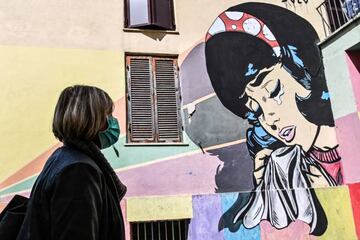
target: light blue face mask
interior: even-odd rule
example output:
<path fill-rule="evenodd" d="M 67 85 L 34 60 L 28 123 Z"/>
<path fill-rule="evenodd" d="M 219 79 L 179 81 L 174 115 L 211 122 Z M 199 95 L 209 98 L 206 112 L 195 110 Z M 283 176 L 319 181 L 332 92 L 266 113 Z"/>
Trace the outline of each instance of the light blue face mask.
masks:
<path fill-rule="evenodd" d="M 118 141 L 120 133 L 120 129 L 119 124 L 117 119 L 112 116 L 110 116 L 107 118 L 107 122 L 108 126 L 106 130 L 99 132 L 98 137 L 99 137 L 100 147 L 102 149 L 108 148 L 109 147 L 113 145 Z M 118 153 L 116 149 L 114 148 L 115 151 L 118 156 Z"/>

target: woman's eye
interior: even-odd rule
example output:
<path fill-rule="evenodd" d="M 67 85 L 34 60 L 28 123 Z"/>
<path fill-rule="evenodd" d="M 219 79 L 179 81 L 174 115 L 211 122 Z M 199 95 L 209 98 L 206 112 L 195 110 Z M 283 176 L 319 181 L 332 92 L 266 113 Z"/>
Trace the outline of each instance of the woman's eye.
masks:
<path fill-rule="evenodd" d="M 263 114 L 263 112 L 261 108 L 259 106 L 255 112 L 254 110 L 254 117 L 258 118 L 259 117 Z"/>
<path fill-rule="evenodd" d="M 249 99 L 248 103 L 247 104 L 248 108 L 254 113 L 254 117 L 258 118 L 258 117 L 262 115 L 262 110 L 260 106 L 256 101 Z"/>
<path fill-rule="evenodd" d="M 276 83 L 275 88 L 271 91 L 270 92 L 270 97 L 268 98 L 274 98 L 278 95 L 279 95 L 281 88 L 281 84 L 279 78 Z"/>
<path fill-rule="evenodd" d="M 276 84 L 275 88 L 271 91 L 270 90 L 270 94 L 269 98 L 273 99 L 279 104 L 283 103 L 282 102 L 280 98 L 284 93 L 282 84 L 281 83 L 279 79 L 278 79 L 276 83 Z"/>

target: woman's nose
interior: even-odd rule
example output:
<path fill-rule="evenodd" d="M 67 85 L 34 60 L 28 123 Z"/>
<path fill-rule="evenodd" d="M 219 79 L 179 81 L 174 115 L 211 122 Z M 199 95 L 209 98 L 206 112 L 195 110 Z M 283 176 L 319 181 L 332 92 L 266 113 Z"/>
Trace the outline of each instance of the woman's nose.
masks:
<path fill-rule="evenodd" d="M 266 123 L 269 127 L 270 126 L 273 131 L 275 131 L 277 128 L 276 123 L 280 120 L 278 119 L 274 119 L 275 113 L 276 112 L 271 112 L 267 114 Z"/>
<path fill-rule="evenodd" d="M 269 126 L 271 122 L 272 125 L 276 120 L 274 120 L 275 112 L 271 112 L 263 114 L 263 117 L 264 121 L 268 123 Z"/>

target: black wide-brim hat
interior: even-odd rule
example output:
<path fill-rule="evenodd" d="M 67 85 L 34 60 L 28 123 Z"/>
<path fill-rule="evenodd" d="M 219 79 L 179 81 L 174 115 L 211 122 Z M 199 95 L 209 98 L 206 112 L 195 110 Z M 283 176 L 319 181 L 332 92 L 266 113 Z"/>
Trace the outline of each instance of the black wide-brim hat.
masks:
<path fill-rule="evenodd" d="M 261 51 L 267 48 L 274 50 L 274 55 L 280 63 L 285 62 L 291 62 L 290 58 L 295 58 L 301 62 L 299 69 L 292 68 L 301 72 L 303 76 L 311 76 L 310 85 L 305 87 L 313 92 L 311 98 L 316 101 L 309 101 L 309 106 L 305 101 L 303 105 L 309 112 L 323 107 L 324 111 L 325 120 L 319 120 L 317 124 L 327 123 L 327 119 L 332 116 L 326 104 L 321 102 L 321 94 L 327 90 L 322 64 L 321 53 L 318 46 L 319 40 L 318 34 L 312 25 L 304 18 L 292 11 L 283 7 L 266 3 L 243 3 L 230 8 L 220 14 L 213 23 L 206 35 L 205 50 L 207 69 L 209 76 L 215 91 L 223 105 L 235 114 L 241 117 L 246 117 L 246 110 L 243 100 L 239 96 L 244 89 L 238 81 L 246 74 L 247 66 L 256 58 L 263 58 Z M 220 20 L 226 15 L 231 17 L 230 13 L 235 17 L 245 15 L 253 21 L 254 19 L 260 22 L 261 28 L 259 35 L 255 33 L 245 25 L 241 30 L 236 29 L 236 22 L 225 23 Z M 243 51 L 247 46 L 261 53 L 257 53 L 251 56 L 250 51 Z M 262 50 L 258 50 L 257 46 L 253 43 L 257 41 L 266 46 Z M 235 35 L 242 35 L 242 38 L 252 39 L 242 42 L 237 40 Z M 275 39 L 272 43 L 263 29 L 271 30 L 266 33 Z M 221 24 L 220 29 L 213 31 L 217 24 Z M 289 54 L 290 47 L 297 54 Z M 240 45 L 245 45 L 239 52 Z M 312 112 L 305 115 L 316 115 Z M 275 52 L 276 47 L 280 52 Z"/>

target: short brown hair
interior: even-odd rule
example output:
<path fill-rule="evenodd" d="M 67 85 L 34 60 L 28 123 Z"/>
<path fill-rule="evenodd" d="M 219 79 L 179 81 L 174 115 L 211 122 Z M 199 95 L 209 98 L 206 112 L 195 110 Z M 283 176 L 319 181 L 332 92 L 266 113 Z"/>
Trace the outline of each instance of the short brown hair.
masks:
<path fill-rule="evenodd" d="M 69 139 L 70 140 L 74 140 L 78 139 L 83 140 L 90 141 L 95 139 L 98 133 L 106 124 L 106 117 L 112 113 L 114 106 L 113 101 L 106 92 L 96 87 L 81 85 L 75 85 L 64 89 L 61 94 L 56 105 L 53 119 L 52 130 L 56 138 L 62 141 Z"/>

